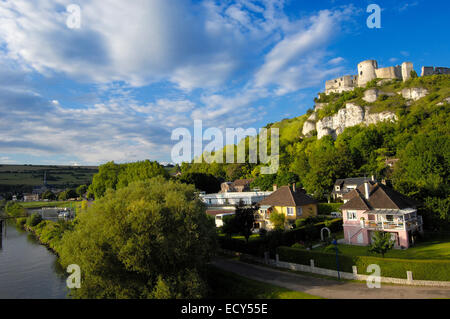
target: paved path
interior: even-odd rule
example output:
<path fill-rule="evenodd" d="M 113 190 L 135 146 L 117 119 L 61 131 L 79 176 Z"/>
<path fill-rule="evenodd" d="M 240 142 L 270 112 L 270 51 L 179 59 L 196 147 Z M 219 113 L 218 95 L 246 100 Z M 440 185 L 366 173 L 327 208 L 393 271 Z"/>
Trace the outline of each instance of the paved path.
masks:
<path fill-rule="evenodd" d="M 244 277 L 268 283 L 287 288 L 291 290 L 299 291 L 329 299 L 420 299 L 443 298 L 450 298 L 450 288 L 442 287 L 425 287 L 394 285 L 390 285 L 381 283 L 381 288 L 376 288 L 370 289 L 364 283 L 344 282 L 314 277 L 283 271 L 229 259 L 218 258 L 213 261 L 213 265 L 227 271 L 235 273 Z"/>

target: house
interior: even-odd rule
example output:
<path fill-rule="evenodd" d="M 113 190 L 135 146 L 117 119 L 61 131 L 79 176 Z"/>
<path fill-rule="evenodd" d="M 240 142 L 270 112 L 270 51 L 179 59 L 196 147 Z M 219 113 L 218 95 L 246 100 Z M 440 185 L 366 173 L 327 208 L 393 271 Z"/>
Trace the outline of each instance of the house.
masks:
<path fill-rule="evenodd" d="M 221 184 L 221 193 L 232 192 L 246 192 L 251 190 L 250 185 L 253 180 L 254 179 L 239 179 L 232 182 L 225 182 Z"/>
<path fill-rule="evenodd" d="M 39 201 L 39 194 L 24 194 L 23 199 L 24 202 Z"/>
<path fill-rule="evenodd" d="M 346 243 L 354 245 L 370 245 L 371 243 L 373 234 L 377 231 L 381 231 L 390 232 L 396 248 L 407 248 L 413 243 L 413 239 L 412 235 L 416 232 L 423 232 L 423 225 L 421 216 L 417 215 L 416 203 L 407 197 L 380 183 L 370 181 L 366 181 L 357 188 L 346 195 L 348 201 L 341 206 L 343 217 L 344 238 Z"/>
<path fill-rule="evenodd" d="M 389 158 L 391 159 L 386 159 L 385 162 L 386 166 L 390 167 L 391 168 L 395 167 L 393 166 L 400 160 L 397 158 Z"/>
<path fill-rule="evenodd" d="M 310 216 L 316 216 L 318 210 L 317 205 L 317 201 L 307 195 L 305 191 L 301 189 L 296 189 L 295 183 L 293 186 L 283 186 L 278 188 L 274 185 L 274 191 L 271 195 L 259 202 L 259 208 L 256 220 L 256 226 L 268 230 L 273 229 L 273 225 L 270 221 L 270 214 L 274 212 L 284 214 L 287 221 L 287 225 L 291 225 L 294 224 L 296 219 L 309 217 Z"/>
<path fill-rule="evenodd" d="M 207 215 L 214 217 L 216 227 L 222 227 L 223 225 L 223 217 L 226 216 L 234 215 L 235 213 L 234 211 L 220 210 L 208 210 L 206 211 Z"/>
<path fill-rule="evenodd" d="M 271 194 L 272 192 L 255 191 L 251 192 L 231 192 L 208 194 L 200 194 L 199 196 L 202 201 L 206 204 L 209 209 L 229 209 L 234 210 L 235 206 L 239 204 L 240 202 L 245 205 L 252 205 L 256 204 Z"/>
<path fill-rule="evenodd" d="M 366 179 L 365 177 L 358 177 L 356 178 L 337 179 L 334 185 L 333 190 L 331 193 L 331 197 L 335 200 L 339 199 L 343 199 L 344 195 L 350 192 L 358 187 L 363 184 Z M 373 175 L 371 178 L 372 181 L 376 181 Z"/>

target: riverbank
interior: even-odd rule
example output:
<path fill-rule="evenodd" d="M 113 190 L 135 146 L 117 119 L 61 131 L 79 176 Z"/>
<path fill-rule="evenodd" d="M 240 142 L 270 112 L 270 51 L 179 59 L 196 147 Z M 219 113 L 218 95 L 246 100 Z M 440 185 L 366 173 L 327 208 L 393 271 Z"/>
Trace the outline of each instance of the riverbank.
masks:
<path fill-rule="evenodd" d="M 16 221 L 16 225 L 22 229 L 32 234 L 40 244 L 44 246 L 57 256 L 59 257 L 59 253 L 61 248 L 61 240 L 64 232 L 73 230 L 73 221 L 58 220 L 57 222 L 49 220 L 43 220 L 34 225 L 31 216 L 27 218 L 18 218 Z"/>
<path fill-rule="evenodd" d="M 67 298 L 68 290 L 66 284 L 67 275 L 64 270 L 60 265 L 57 257 L 54 253 L 38 242 L 33 234 L 18 227 L 13 220 L 6 222 L 3 231 L 0 241 L 0 299 L 63 299 Z"/>

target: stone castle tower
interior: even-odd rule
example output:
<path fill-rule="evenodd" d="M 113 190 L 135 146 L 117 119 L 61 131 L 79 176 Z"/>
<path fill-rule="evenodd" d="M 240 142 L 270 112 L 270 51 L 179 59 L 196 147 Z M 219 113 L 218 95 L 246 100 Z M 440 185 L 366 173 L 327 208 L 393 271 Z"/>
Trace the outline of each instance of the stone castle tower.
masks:
<path fill-rule="evenodd" d="M 348 75 L 332 80 L 326 81 L 326 88 L 325 93 L 328 94 L 332 92 L 339 93 L 352 90 L 356 87 L 364 87 L 369 82 L 377 78 L 382 79 L 397 79 L 405 81 L 410 79 L 413 68 L 413 64 L 410 62 L 404 62 L 400 65 L 383 68 L 378 68 L 378 64 L 376 60 L 367 60 L 359 63 L 357 67 L 358 73 L 357 75 Z"/>

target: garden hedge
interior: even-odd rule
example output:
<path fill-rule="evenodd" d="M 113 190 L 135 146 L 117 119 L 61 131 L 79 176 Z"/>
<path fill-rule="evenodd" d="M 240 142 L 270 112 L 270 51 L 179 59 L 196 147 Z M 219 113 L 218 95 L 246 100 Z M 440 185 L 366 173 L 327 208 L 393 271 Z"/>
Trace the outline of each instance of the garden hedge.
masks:
<path fill-rule="evenodd" d="M 344 204 L 342 203 L 319 203 L 318 206 L 318 214 L 321 215 L 330 215 L 332 211 L 333 212 L 340 212 L 340 207 Z"/>
<path fill-rule="evenodd" d="M 254 239 L 246 243 L 246 241 L 242 239 L 236 239 L 225 237 L 219 237 L 218 239 L 220 247 L 224 249 L 245 253 L 257 256 L 263 256 L 265 251 L 269 251 L 274 258 L 277 246 L 290 246 L 301 241 L 314 240 L 320 239 L 320 230 L 324 227 L 328 227 L 333 234 L 342 230 L 342 219 L 339 218 L 317 223 L 311 226 L 304 226 L 287 231 L 272 231 L 267 233 L 266 236 L 259 239 Z"/>
<path fill-rule="evenodd" d="M 407 277 L 406 271 L 412 271 L 414 281 L 416 280 L 450 281 L 450 260 L 427 260 L 405 259 L 384 258 L 368 256 L 353 256 L 339 255 L 339 266 L 341 271 L 352 273 L 352 266 L 356 264 L 359 274 L 367 274 L 366 270 L 369 264 L 378 264 L 381 269 L 381 276 L 406 279 Z M 316 267 L 336 270 L 336 256 L 332 253 L 319 252 L 282 246 L 277 248 L 277 252 L 281 261 L 289 262 L 306 265 L 310 265 L 310 259 L 314 259 Z"/>

